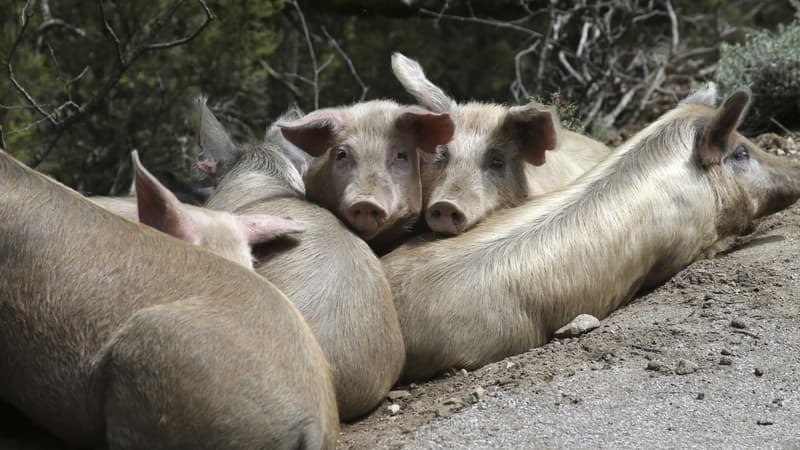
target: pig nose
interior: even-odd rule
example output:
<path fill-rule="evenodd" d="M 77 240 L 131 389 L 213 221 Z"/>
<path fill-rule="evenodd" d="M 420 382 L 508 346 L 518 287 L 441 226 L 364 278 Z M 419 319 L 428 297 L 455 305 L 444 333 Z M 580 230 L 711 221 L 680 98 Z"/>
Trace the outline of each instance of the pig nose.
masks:
<path fill-rule="evenodd" d="M 439 201 L 430 206 L 427 210 L 426 215 L 426 220 L 430 228 L 434 231 L 441 233 L 457 235 L 461 233 L 465 230 L 466 224 L 466 218 L 464 214 L 458 206 L 448 201 Z"/>
<path fill-rule="evenodd" d="M 354 229 L 360 233 L 368 235 L 376 231 L 386 220 L 387 214 L 385 209 L 373 201 L 359 201 L 348 208 L 345 212 L 345 216 L 347 220 Z"/>

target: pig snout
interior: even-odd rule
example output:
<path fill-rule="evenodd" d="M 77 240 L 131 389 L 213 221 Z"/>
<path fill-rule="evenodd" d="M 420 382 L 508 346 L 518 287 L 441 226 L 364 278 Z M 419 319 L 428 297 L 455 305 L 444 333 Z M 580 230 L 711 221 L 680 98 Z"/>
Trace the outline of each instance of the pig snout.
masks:
<path fill-rule="evenodd" d="M 426 221 L 428 225 L 433 231 L 446 234 L 456 235 L 461 233 L 465 230 L 467 223 L 465 215 L 457 205 L 448 201 L 439 201 L 430 206 L 426 212 Z"/>
<path fill-rule="evenodd" d="M 371 200 L 361 200 L 349 206 L 345 211 L 345 216 L 350 225 L 360 233 L 365 235 L 369 235 L 377 231 L 384 223 L 388 216 L 386 210 L 376 202 Z"/>

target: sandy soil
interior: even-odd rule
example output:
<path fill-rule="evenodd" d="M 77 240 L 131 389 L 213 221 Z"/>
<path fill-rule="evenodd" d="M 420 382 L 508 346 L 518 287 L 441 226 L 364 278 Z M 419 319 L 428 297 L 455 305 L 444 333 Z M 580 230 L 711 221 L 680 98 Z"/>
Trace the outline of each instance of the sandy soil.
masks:
<path fill-rule="evenodd" d="M 359 422 L 344 426 L 340 439 L 341 448 L 598 448 L 658 448 L 715 447 L 719 448 L 800 447 L 800 295 L 800 204 L 764 220 L 752 234 L 738 239 L 731 250 L 713 259 L 696 262 L 659 288 L 638 298 L 603 321 L 601 327 L 581 337 L 554 341 L 541 347 L 471 372 L 461 371 L 427 383 L 399 387 L 374 413 Z M 400 407 L 394 415 L 389 409 L 392 404 Z"/>

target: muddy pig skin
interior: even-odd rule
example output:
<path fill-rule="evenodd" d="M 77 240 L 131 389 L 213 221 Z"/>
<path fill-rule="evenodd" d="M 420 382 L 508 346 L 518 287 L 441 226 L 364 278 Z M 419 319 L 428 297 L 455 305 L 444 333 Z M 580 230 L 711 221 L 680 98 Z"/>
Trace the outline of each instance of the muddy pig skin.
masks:
<path fill-rule="evenodd" d="M 303 159 L 285 155 L 287 145 L 274 139 L 279 133 L 267 133 L 274 138 L 262 144 L 235 146 L 206 106 L 202 104 L 200 140 L 207 157 L 202 165 L 226 168 L 216 173 L 219 178 L 216 191 L 209 200 L 208 207 L 240 214 L 269 213 L 292 218 L 305 226 L 305 232 L 285 239 L 279 251 L 259 252 L 259 246 L 255 248 L 256 257 L 255 270 L 273 283 L 295 303 L 317 336 L 332 367 L 340 416 L 344 420 L 350 420 L 366 414 L 380 404 L 399 376 L 405 357 L 405 351 L 391 291 L 380 262 L 366 243 L 347 228 L 329 211 L 304 199 L 301 175 L 304 165 Z"/>
<path fill-rule="evenodd" d="M 298 233 L 304 230 L 301 224 L 291 220 L 266 214 L 238 215 L 181 203 L 176 196 L 165 187 L 140 163 L 137 152 L 133 151 L 132 156 L 135 174 L 136 197 L 111 197 L 95 196 L 88 199 L 109 211 L 133 221 L 139 221 L 163 232 L 193 244 L 201 246 L 225 258 L 251 269 L 253 265 L 251 246 L 267 242 L 285 236 L 290 233 Z"/>
<path fill-rule="evenodd" d="M 452 99 L 440 88 L 427 79 L 420 64 L 396 52 L 392 57 L 392 71 L 405 88 L 422 105 L 434 112 L 449 113 L 455 126 L 455 132 L 450 143 L 438 146 L 433 154 L 424 154 L 420 163 L 425 221 L 430 229 L 444 235 L 456 235 L 468 230 L 493 211 L 519 205 L 531 196 L 553 191 L 567 185 L 609 155 L 609 148 L 598 141 L 560 127 L 555 112 L 535 102 L 513 107 L 492 103 L 471 102 L 459 103 Z"/>
<path fill-rule="evenodd" d="M 119 448 L 334 448 L 337 437 L 338 419 L 330 369 L 320 346 L 298 311 L 278 289 L 258 275 L 207 251 L 108 212 L 60 184 L 23 166 L 0 150 L 0 355 L 0 396 L 56 436 L 76 446 Z"/>
<path fill-rule="evenodd" d="M 694 261 L 714 254 L 734 236 L 746 229 L 754 219 L 787 207 L 800 196 L 800 163 L 767 154 L 735 131 L 750 99 L 746 90 L 732 94 L 719 109 L 714 107 L 712 86 L 692 96 L 620 147 L 605 160 L 569 187 L 495 214 L 469 232 L 447 239 L 421 238 L 406 244 L 381 259 L 393 289 L 407 350 L 404 380 L 426 379 L 450 367 L 472 369 L 546 343 L 556 330 L 583 312 L 602 319 L 644 289 L 655 287 Z"/>

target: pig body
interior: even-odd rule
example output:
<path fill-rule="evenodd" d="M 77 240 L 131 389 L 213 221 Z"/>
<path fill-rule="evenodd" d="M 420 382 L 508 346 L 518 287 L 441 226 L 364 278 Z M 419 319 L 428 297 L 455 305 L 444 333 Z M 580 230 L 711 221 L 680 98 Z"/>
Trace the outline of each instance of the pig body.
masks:
<path fill-rule="evenodd" d="M 427 79 L 421 67 L 417 62 L 397 53 L 392 56 L 392 71 L 406 89 L 422 105 L 435 112 L 450 114 L 455 126 L 455 132 L 450 142 L 441 146 L 431 155 L 422 155 L 421 172 L 425 220 L 432 231 L 452 235 L 466 231 L 495 210 L 517 206 L 533 195 L 538 195 L 564 187 L 609 155 L 609 149 L 604 144 L 574 132 L 560 128 L 554 113 L 544 106 L 533 103 L 523 106 L 510 107 L 497 104 L 474 102 L 458 103 Z"/>
<path fill-rule="evenodd" d="M 0 396 L 46 429 L 74 445 L 119 448 L 305 448 L 334 447 L 337 438 L 338 420 L 329 367 L 313 334 L 296 309 L 279 290 L 259 276 L 213 254 L 107 212 L 55 182 L 26 168 L 0 151 L 0 254 Z"/>
<path fill-rule="evenodd" d="M 436 146 L 448 142 L 453 133 L 453 125 L 447 113 L 433 113 L 418 107 L 409 107 L 385 100 L 376 100 L 343 107 L 318 110 L 298 119 L 280 121 L 278 125 L 286 139 L 304 151 L 314 156 L 309 162 L 307 172 L 304 177 L 307 198 L 331 211 L 375 248 L 388 246 L 408 235 L 422 211 L 422 197 L 419 173 L 419 152 L 433 152 Z"/>
<path fill-rule="evenodd" d="M 291 217 L 304 225 L 306 231 L 294 238 L 287 238 L 281 250 L 265 254 L 254 248 L 256 258 L 255 269 L 281 289 L 297 306 L 318 338 L 332 367 L 340 416 L 346 420 L 363 415 L 380 403 L 398 378 L 405 356 L 401 333 L 389 286 L 379 261 L 366 243 L 351 232 L 328 210 L 303 200 L 302 185 L 298 188 L 299 169 L 280 150 L 280 145 L 270 141 L 263 145 L 247 145 L 239 147 L 233 154 L 218 153 L 215 158 L 224 160 L 222 166 L 232 168 L 223 174 L 216 191 L 209 200 L 208 207 L 243 214 L 264 212 Z M 216 125 L 201 131 L 201 143 L 206 135 L 209 141 L 225 131 Z M 213 146 L 206 143 L 207 153 Z"/>
<path fill-rule="evenodd" d="M 571 186 L 530 201 L 519 207 L 497 212 L 469 233 L 438 241 L 422 238 L 406 244 L 382 258 L 394 295 L 408 354 L 403 378 L 409 380 L 429 377 L 450 367 L 472 369 L 546 343 L 554 331 L 582 313 L 602 318 L 631 299 L 638 290 L 655 287 L 700 257 L 712 255 L 726 238 L 742 231 L 755 218 L 786 206 L 800 196 L 800 164 L 768 155 L 734 131 L 747 102 L 747 94 L 740 92 L 731 97 L 720 109 L 687 101 L 637 135 Z"/>

